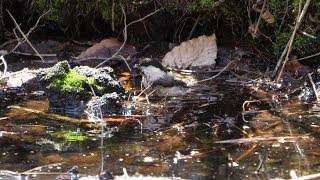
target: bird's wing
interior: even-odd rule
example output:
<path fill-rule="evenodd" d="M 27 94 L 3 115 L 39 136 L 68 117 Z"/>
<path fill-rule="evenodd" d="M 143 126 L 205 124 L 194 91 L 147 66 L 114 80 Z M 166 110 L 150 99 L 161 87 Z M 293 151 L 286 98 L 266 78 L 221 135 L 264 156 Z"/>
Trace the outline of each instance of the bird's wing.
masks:
<path fill-rule="evenodd" d="M 165 87 L 180 86 L 186 86 L 186 82 L 185 84 L 183 81 L 172 78 L 174 77 L 167 76 L 165 77 L 160 78 L 153 82 L 154 85 L 160 85 Z"/>

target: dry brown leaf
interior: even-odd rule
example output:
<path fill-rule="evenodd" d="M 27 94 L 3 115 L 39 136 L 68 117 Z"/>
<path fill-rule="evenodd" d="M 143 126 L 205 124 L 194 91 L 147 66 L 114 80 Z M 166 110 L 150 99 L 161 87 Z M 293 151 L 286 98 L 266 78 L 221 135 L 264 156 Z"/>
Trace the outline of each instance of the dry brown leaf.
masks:
<path fill-rule="evenodd" d="M 265 10 L 262 15 L 261 18 L 267 22 L 267 23 L 272 24 L 275 22 L 275 17 L 269 12 L 271 11 Z"/>
<path fill-rule="evenodd" d="M 97 57 L 102 58 L 108 58 L 115 54 L 118 51 L 122 44 L 123 43 L 119 41 L 115 38 L 108 38 L 110 39 L 105 39 L 100 42 L 95 44 L 91 47 L 89 48 L 85 51 L 81 53 L 78 57 L 79 58 Z M 134 46 L 127 45 L 123 45 L 125 46 L 120 50 L 121 51 L 117 54 L 126 57 L 130 55 L 134 54 L 137 52 Z"/>
<path fill-rule="evenodd" d="M 184 69 L 192 67 L 196 67 L 207 66 L 215 65 L 215 60 L 217 56 L 217 50 L 216 37 L 214 33 L 213 35 L 209 36 L 201 36 L 197 38 L 192 39 L 188 41 L 181 43 L 181 45 L 176 47 L 171 51 L 166 54 L 162 61 L 163 66 L 168 67 L 180 69 Z"/>

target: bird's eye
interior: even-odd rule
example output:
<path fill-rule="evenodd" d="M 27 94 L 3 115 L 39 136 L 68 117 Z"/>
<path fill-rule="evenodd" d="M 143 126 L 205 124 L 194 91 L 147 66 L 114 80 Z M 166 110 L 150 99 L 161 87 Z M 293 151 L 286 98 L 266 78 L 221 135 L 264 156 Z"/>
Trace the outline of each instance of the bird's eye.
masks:
<path fill-rule="evenodd" d="M 136 64 L 132 67 L 139 69 L 142 67 L 138 64 Z"/>

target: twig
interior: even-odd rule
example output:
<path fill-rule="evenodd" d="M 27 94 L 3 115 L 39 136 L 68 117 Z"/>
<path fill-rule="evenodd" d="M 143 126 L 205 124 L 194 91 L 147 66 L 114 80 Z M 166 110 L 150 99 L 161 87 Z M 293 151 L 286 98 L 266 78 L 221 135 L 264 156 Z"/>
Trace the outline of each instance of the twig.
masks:
<path fill-rule="evenodd" d="M 124 25 L 123 34 L 124 40 L 122 44 L 116 53 L 114 54 L 109 58 L 97 65 L 96 68 L 101 66 L 109 60 L 115 57 L 123 48 L 127 41 L 127 28 L 131 25 L 137 22 L 142 21 L 148 17 L 160 11 L 162 8 L 157 10 L 152 13 L 151 13 L 144 17 L 129 23 L 128 25 L 126 21 L 126 16 L 125 11 L 122 5 L 120 3 L 120 6 L 122 10 L 124 18 Z M 130 71 L 131 71 L 131 69 L 125 59 L 123 57 L 123 59 L 127 65 Z"/>
<path fill-rule="evenodd" d="M 146 87 L 144 87 L 146 88 L 142 90 L 137 97 L 139 97 L 148 89 L 152 86 L 152 83 Z"/>
<path fill-rule="evenodd" d="M 195 22 L 193 27 L 189 34 L 188 38 L 186 39 L 189 40 L 190 39 L 196 27 L 199 22 L 201 16 L 199 15 L 201 14 L 199 14 L 196 20 L 196 22 Z"/>
<path fill-rule="evenodd" d="M 299 3 L 299 7 L 298 14 L 296 19 L 296 23 L 292 34 L 290 38 L 290 40 L 288 44 L 288 50 L 287 50 L 285 58 L 282 66 L 278 75 L 276 79 L 276 83 L 278 83 L 280 79 L 283 72 L 284 68 L 286 64 L 289 59 L 289 56 L 291 52 L 293 43 L 297 32 L 299 28 L 300 22 L 299 24 L 300 15 L 301 17 L 301 12 L 302 0 L 300 0 Z"/>
<path fill-rule="evenodd" d="M 116 30 L 115 29 L 114 21 L 115 17 L 115 13 L 114 8 L 115 10 L 115 4 L 114 0 L 112 0 L 112 31 Z"/>
<path fill-rule="evenodd" d="M 281 19 L 282 20 L 278 29 L 282 29 L 282 27 L 286 20 L 285 19 L 286 16 L 289 16 L 288 12 L 289 10 L 289 0 L 287 0 L 286 3 L 286 8 Z"/>
<path fill-rule="evenodd" d="M 211 80 L 217 77 L 218 76 L 227 69 L 227 67 L 233 63 L 233 62 L 237 60 L 232 60 L 234 61 L 229 62 L 229 64 L 227 65 L 218 73 L 216 75 L 209 78 L 204 79 L 196 82 L 196 83 L 200 83 Z"/>
<path fill-rule="evenodd" d="M 1 76 L 0 75 L 1 78 L 0 79 L 2 79 L 2 77 L 5 77 L 7 70 L 7 64 L 4 58 L 4 56 L 3 54 L 0 58 L 2 62 L 0 65 L 4 64 L 2 65 L 4 65 L 4 69 L 3 74 L 0 74 Z"/>
<path fill-rule="evenodd" d="M 263 159 L 261 154 L 259 153 L 258 152 L 259 159 L 260 161 L 258 167 L 256 168 L 256 172 L 259 172 L 264 162 L 264 159 Z"/>
<path fill-rule="evenodd" d="M 262 8 L 260 12 L 258 20 L 254 30 L 253 34 L 255 37 L 257 32 L 262 16 L 262 15 L 264 12 L 264 11 L 266 4 L 266 0 L 264 0 Z"/>
<path fill-rule="evenodd" d="M 280 66 L 281 66 L 282 61 L 284 56 L 287 52 L 289 48 L 290 42 L 293 41 L 294 36 L 292 35 L 289 40 L 281 56 L 278 61 L 274 71 L 273 71 L 272 75 L 273 79 L 276 75 Z M 299 17 L 297 22 L 295 26 L 296 32 L 297 30 L 298 29 L 299 29 L 301 23 L 303 18 L 305 15 L 309 5 L 310 5 L 311 1 L 312 0 L 307 0 L 300 15 L 300 17 Z M 281 73 L 279 73 L 279 75 L 277 79 L 277 81 L 278 81 L 281 75 Z M 283 66 L 284 68 L 285 64 L 284 62 Z"/>
<path fill-rule="evenodd" d="M 6 45 L 7 43 L 11 43 L 17 41 L 18 41 L 18 44 L 9 52 L 14 52 L 14 50 L 20 46 L 20 44 L 24 43 L 27 40 L 22 40 L 20 43 L 19 38 L 17 35 L 15 31 L 15 28 L 13 31 L 16 37 L 16 38 L 17 39 L 8 41 L 2 45 L 0 46 L 2 47 Z M 27 38 L 33 30 L 37 27 L 38 27 L 38 25 L 40 21 L 40 19 L 51 11 L 52 10 L 48 10 L 48 11 L 41 15 L 38 19 L 36 23 L 33 27 L 29 29 L 28 33 L 26 34 Z"/>
<path fill-rule="evenodd" d="M 28 38 L 21 29 L 16 21 L 12 15 L 8 10 L 6 10 L 9 15 L 13 21 L 16 27 L 19 31 L 23 37 L 34 51 L 43 62 L 44 60 L 40 54 L 39 53 L 34 47 L 28 39 Z M 31 29 L 34 30 L 31 28 L 28 33 L 32 32 L 30 31 Z M 39 18 L 37 22 L 38 23 L 40 19 L 40 18 Z M 42 17 L 41 15 L 40 17 Z M 18 41 L 19 43 L 19 40 Z"/>
<path fill-rule="evenodd" d="M 123 34 L 124 40 L 122 44 L 116 53 L 114 54 L 109 58 L 97 65 L 96 68 L 100 67 L 101 66 L 106 62 L 116 56 L 123 48 L 126 43 L 127 39 L 127 29 L 126 20 L 126 16 L 125 11 L 122 5 L 120 3 L 120 6 L 122 10 L 124 18 L 124 27 Z M 127 62 L 126 64 L 128 64 Z M 130 70 L 130 67 L 129 68 Z"/>
<path fill-rule="evenodd" d="M 320 52 L 309 56 L 308 56 L 301 58 L 297 59 L 297 61 L 299 61 L 307 59 L 318 56 L 320 55 Z"/>
<path fill-rule="evenodd" d="M 259 137 L 245 138 L 235 139 L 225 140 L 217 141 L 214 143 L 221 144 L 230 143 L 232 144 L 237 143 L 235 144 L 246 143 L 254 143 L 264 141 L 285 141 L 292 140 L 294 141 L 300 138 L 310 138 L 307 136 L 300 137 L 288 136 L 281 136 L 279 137 Z"/>
<path fill-rule="evenodd" d="M 308 73 L 308 77 L 310 82 L 312 86 L 312 88 L 316 97 L 316 100 L 319 101 L 319 95 L 318 95 L 315 83 L 313 81 L 310 73 Z"/>
<path fill-rule="evenodd" d="M 129 179 L 129 176 L 127 172 L 126 168 L 123 168 L 123 171 L 124 175 L 123 175 L 125 179 Z"/>
<path fill-rule="evenodd" d="M 318 38 L 306 32 L 299 29 L 298 28 L 298 32 L 303 35 L 310 38 L 314 39 Z M 295 28 L 290 25 L 288 25 L 289 27 L 293 29 L 293 28 Z"/>
<path fill-rule="evenodd" d="M 244 153 L 239 156 L 239 157 L 234 160 L 234 162 L 238 162 L 237 163 L 242 159 L 247 156 L 251 154 L 250 153 L 257 147 L 257 144 L 254 144 L 251 148 Z"/>
<path fill-rule="evenodd" d="M 21 52 L 13 51 L 10 53 L 18 54 L 18 55 L 33 56 L 38 56 L 35 54 Z M 56 54 L 41 54 L 42 57 L 55 57 L 58 55 Z"/>
<path fill-rule="evenodd" d="M 138 22 L 142 21 L 150 16 L 151 16 L 157 13 L 164 8 L 161 8 L 145 16 L 144 17 L 134 21 L 130 22 L 127 26 L 128 27 L 133 24 Z"/>

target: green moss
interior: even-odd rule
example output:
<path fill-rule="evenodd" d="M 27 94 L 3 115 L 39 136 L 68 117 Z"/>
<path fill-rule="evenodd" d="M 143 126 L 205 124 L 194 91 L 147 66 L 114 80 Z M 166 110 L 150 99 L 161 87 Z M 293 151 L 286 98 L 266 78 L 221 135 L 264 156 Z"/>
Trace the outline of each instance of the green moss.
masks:
<path fill-rule="evenodd" d="M 50 11 L 45 18 L 60 23 L 66 23 L 75 20 L 76 22 L 80 15 L 82 18 L 91 18 L 97 15 L 101 15 L 105 20 L 110 21 L 112 18 L 112 0 L 71 0 L 73 1 L 67 0 L 53 0 L 55 1 L 47 0 L 34 0 L 34 7 L 38 12 L 43 13 L 50 9 Z M 115 0 L 115 16 L 120 16 L 122 13 L 119 4 Z M 131 1 L 127 3 L 131 4 Z"/>
<path fill-rule="evenodd" d="M 84 132 L 72 131 L 62 131 L 60 132 L 59 132 L 55 134 L 57 138 L 62 139 L 65 141 L 69 142 L 71 141 L 75 142 L 73 141 L 84 141 L 88 139 L 88 134 Z"/>
<path fill-rule="evenodd" d="M 274 47 L 274 55 L 280 56 L 293 31 L 293 28 L 289 27 L 289 25 L 294 26 L 295 19 L 297 15 L 297 13 L 299 6 L 299 0 L 283 1 L 274 0 L 270 0 L 268 6 L 270 11 L 274 16 L 276 21 L 273 28 L 273 37 L 275 41 Z M 316 40 L 297 33 L 294 42 L 292 46 L 292 53 L 300 57 L 304 56 L 309 55 L 318 51 L 317 49 L 318 45 Z M 317 32 L 316 31 L 317 27 L 313 25 L 310 21 L 304 21 L 301 26 L 300 29 L 316 37 Z M 316 16 L 320 13 L 320 2 L 314 2 L 309 6 L 308 12 L 310 12 Z M 306 1 L 306 0 L 303 0 L 302 5 L 302 9 Z"/>
<path fill-rule="evenodd" d="M 217 16 L 224 15 L 225 18 L 232 21 L 233 22 L 241 22 L 243 17 L 246 17 L 245 7 L 236 0 L 223 1 L 215 0 L 195 0 L 190 3 L 183 8 L 183 11 L 190 13 L 202 13 L 202 12 L 206 13 L 210 12 L 214 14 L 213 15 Z"/>
<path fill-rule="evenodd" d="M 292 52 L 296 55 L 300 56 L 301 57 L 308 55 L 317 50 L 318 46 L 315 46 L 318 40 L 310 38 L 303 36 L 305 35 L 296 34 L 294 42 L 292 46 Z M 278 34 L 276 38 L 276 42 L 274 46 L 274 51 L 277 56 L 280 56 L 289 39 L 291 36 L 292 32 L 284 32 L 279 34 Z"/>
<path fill-rule="evenodd" d="M 67 92 L 77 92 L 85 90 L 85 86 L 86 86 L 90 85 L 95 86 L 95 82 L 93 78 L 91 76 L 90 78 L 83 75 L 77 73 L 71 70 L 70 71 L 69 73 L 61 74 L 51 83 L 50 87 L 56 88 Z"/>

